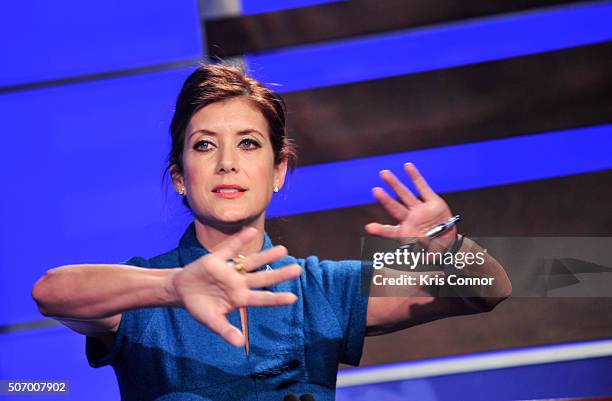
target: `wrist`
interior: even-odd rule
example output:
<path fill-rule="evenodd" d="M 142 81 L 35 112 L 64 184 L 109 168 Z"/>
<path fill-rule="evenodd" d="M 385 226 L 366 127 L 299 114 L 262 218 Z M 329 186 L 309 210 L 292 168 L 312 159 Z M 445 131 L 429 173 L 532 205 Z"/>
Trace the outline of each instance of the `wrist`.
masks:
<path fill-rule="evenodd" d="M 433 252 L 439 252 L 443 253 L 448 252 L 456 252 L 456 246 L 460 240 L 460 236 L 457 232 L 456 228 L 455 228 L 437 237 L 431 239 L 428 247 L 428 251 Z"/>
<path fill-rule="evenodd" d="M 451 245 L 447 248 L 446 252 L 451 252 L 449 253 L 455 254 L 461 249 L 465 237 L 461 234 L 455 233 L 455 238 Z"/>
<path fill-rule="evenodd" d="M 160 271 L 164 273 L 162 283 L 162 304 L 166 306 L 175 307 L 180 307 L 182 303 L 181 304 L 181 299 L 177 290 L 177 279 L 182 269 L 180 268 L 176 268 L 172 269 L 165 269 Z"/>

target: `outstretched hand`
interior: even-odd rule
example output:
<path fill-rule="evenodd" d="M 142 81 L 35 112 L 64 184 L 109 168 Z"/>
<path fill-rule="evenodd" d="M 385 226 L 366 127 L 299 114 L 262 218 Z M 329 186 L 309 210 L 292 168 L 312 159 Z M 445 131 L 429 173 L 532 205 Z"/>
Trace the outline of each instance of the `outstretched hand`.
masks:
<path fill-rule="evenodd" d="M 431 189 L 414 164 L 406 163 L 404 168 L 420 194 L 420 199 L 413 194 L 390 170 L 381 171 L 380 176 L 393 190 L 399 199 L 397 200 L 390 196 L 383 188 L 377 187 L 373 189 L 373 195 L 391 216 L 397 221 L 397 225 L 388 225 L 377 223 L 370 223 L 365 226 L 366 233 L 378 236 L 402 241 L 408 238 L 423 237 L 428 230 L 437 225 L 446 222 L 452 215 L 448 206 L 444 200 Z M 441 243 L 447 246 L 453 241 L 456 235 L 456 228 L 454 227 L 439 237 Z"/>
<path fill-rule="evenodd" d="M 242 332 L 228 321 L 227 314 L 236 309 L 246 306 L 275 306 L 293 304 L 298 298 L 290 292 L 276 293 L 268 291 L 254 291 L 253 288 L 260 288 L 269 286 L 298 277 L 301 272 L 301 266 L 294 264 L 279 269 L 256 272 L 251 272 L 261 266 L 266 265 L 287 255 L 287 249 L 281 245 L 256 253 L 251 254 L 240 260 L 245 273 L 239 272 L 228 260 L 236 258 L 240 249 L 254 238 L 257 231 L 253 228 L 246 228 L 220 244 L 213 252 L 198 259 L 176 272 L 169 281 L 170 291 L 175 292 L 178 305 L 186 309 L 195 320 L 207 326 L 214 332 L 220 335 L 227 341 L 236 346 L 243 346 L 245 341 Z"/>

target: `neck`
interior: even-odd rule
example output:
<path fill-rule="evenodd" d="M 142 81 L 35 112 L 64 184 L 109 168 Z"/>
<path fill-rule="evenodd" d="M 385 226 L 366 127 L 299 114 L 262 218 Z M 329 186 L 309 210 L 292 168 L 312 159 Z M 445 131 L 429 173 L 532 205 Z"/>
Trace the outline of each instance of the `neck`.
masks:
<path fill-rule="evenodd" d="M 265 215 L 263 214 L 252 220 L 246 222 L 242 222 L 234 224 L 211 224 L 204 222 L 197 218 L 194 221 L 196 236 L 197 240 L 202 246 L 210 251 L 214 251 L 218 245 L 244 228 L 249 227 L 253 227 L 257 229 L 257 236 L 250 242 L 246 244 L 238 253 L 248 254 L 260 251 L 263 245 L 264 239 L 265 219 Z"/>

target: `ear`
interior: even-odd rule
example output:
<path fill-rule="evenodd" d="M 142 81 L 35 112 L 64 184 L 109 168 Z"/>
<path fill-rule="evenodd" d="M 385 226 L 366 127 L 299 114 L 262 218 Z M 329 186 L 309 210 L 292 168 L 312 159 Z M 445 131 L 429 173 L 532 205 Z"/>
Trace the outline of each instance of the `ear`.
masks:
<path fill-rule="evenodd" d="M 277 165 L 275 165 L 274 170 L 274 180 L 273 184 L 278 186 L 279 189 L 283 187 L 284 184 L 287 171 L 287 161 L 286 159 L 282 161 Z"/>
<path fill-rule="evenodd" d="M 180 192 L 180 190 L 185 188 L 185 185 L 183 176 L 178 167 L 176 164 L 172 164 L 170 168 L 170 172 L 173 186 L 177 192 Z"/>

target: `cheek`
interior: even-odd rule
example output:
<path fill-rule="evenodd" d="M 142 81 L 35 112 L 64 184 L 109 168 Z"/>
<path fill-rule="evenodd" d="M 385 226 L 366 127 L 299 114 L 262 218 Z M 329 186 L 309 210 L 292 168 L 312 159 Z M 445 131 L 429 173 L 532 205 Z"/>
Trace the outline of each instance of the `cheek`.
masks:
<path fill-rule="evenodd" d="M 269 166 L 271 165 L 267 164 L 261 164 L 257 169 L 256 174 L 258 186 L 262 189 L 263 193 L 266 194 L 268 187 L 272 188 L 274 177 L 274 169 Z"/>
<path fill-rule="evenodd" d="M 197 160 L 187 157 L 189 158 L 185 158 L 184 165 L 184 174 L 186 185 L 193 188 L 201 185 L 206 181 L 208 166 L 204 163 L 198 163 Z"/>

